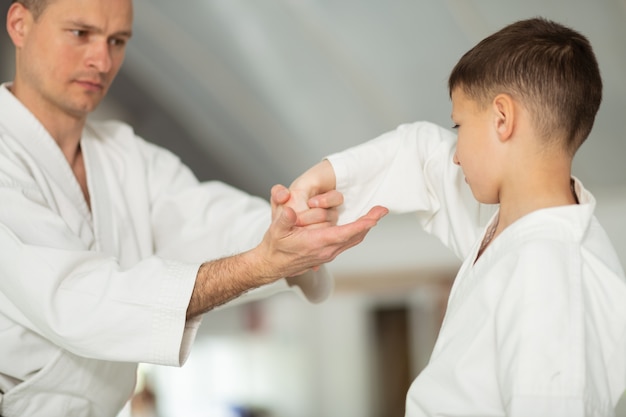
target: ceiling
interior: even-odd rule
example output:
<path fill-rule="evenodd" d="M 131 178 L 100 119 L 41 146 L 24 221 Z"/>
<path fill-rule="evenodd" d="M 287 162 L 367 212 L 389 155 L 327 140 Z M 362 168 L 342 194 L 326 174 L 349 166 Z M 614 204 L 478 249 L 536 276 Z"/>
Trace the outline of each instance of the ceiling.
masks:
<path fill-rule="evenodd" d="M 325 155 L 364 141 L 407 121 L 430 120 L 449 127 L 450 104 L 446 87 L 448 73 L 462 54 L 482 38 L 513 21 L 541 15 L 571 26 L 586 35 L 594 46 L 605 83 L 604 99 L 589 141 L 581 149 L 575 163 L 575 174 L 591 187 L 626 185 L 626 141 L 622 135 L 626 106 L 626 0 L 527 0 L 518 2 L 497 0 L 253 0 L 187 0 L 183 3 L 166 0 L 135 0 L 135 31 L 117 87 L 111 94 L 112 101 L 132 111 L 126 115 L 135 125 L 139 133 L 180 152 L 202 179 L 219 178 L 259 195 L 267 196 L 273 183 L 286 183 Z"/>
<path fill-rule="evenodd" d="M 94 117 L 119 117 L 133 124 L 139 134 L 178 153 L 202 179 L 221 179 L 256 195 L 267 196 L 273 183 L 286 183 L 326 155 L 374 137 L 403 123 L 426 119 L 449 127 L 451 107 L 446 86 L 448 74 L 461 55 L 484 37 L 513 21 L 541 15 L 575 28 L 588 37 L 594 46 L 605 84 L 604 99 L 590 138 L 576 156 L 574 172 L 589 188 L 626 186 L 626 141 L 622 133 L 626 107 L 626 0 L 535 0 L 513 1 L 489 0 L 221 0 L 135 0 L 134 36 L 128 48 L 127 59 L 108 97 Z M 12 50 L 5 35 L 0 42 L 0 72 L 5 80 L 11 77 Z M 11 0 L 0 0 L 5 11 Z"/>

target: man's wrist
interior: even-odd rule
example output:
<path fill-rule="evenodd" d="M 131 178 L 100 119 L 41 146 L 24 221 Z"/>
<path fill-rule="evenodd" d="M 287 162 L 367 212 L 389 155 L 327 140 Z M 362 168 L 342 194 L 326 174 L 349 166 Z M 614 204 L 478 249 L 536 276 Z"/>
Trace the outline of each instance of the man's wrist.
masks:
<path fill-rule="evenodd" d="M 199 268 L 187 313 L 188 319 L 207 312 L 238 297 L 248 291 L 275 281 L 281 277 L 271 267 L 271 263 L 265 259 L 259 252 L 260 248 L 258 247 L 249 251 L 229 257 L 203 263 Z"/>

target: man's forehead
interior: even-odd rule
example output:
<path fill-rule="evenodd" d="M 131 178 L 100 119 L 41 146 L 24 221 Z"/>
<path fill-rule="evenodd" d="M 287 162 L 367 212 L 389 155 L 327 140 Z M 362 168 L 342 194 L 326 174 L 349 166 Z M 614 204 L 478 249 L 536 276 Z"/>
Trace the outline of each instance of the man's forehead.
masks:
<path fill-rule="evenodd" d="M 61 8 L 79 13 L 98 13 L 104 15 L 118 16 L 123 17 L 130 14 L 132 18 L 133 4 L 132 0 L 45 0 L 46 8 Z"/>
<path fill-rule="evenodd" d="M 49 5 L 50 11 L 66 22 L 79 24 L 83 26 L 101 30 L 130 33 L 132 29 L 133 9 L 132 4 L 132 0 L 52 0 Z"/>

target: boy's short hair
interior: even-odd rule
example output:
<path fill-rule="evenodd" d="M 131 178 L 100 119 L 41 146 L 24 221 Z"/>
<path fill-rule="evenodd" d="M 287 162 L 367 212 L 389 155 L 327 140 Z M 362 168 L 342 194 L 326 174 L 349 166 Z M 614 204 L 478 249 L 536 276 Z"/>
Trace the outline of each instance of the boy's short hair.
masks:
<path fill-rule="evenodd" d="M 590 133 L 602 98 L 602 81 L 595 55 L 587 38 L 574 30 L 543 18 L 533 18 L 511 24 L 484 39 L 462 56 L 452 71 L 448 83 L 449 93 L 459 87 L 471 99 L 485 107 L 498 93 L 506 93 L 518 100 L 529 110 L 534 119 L 537 133 L 547 140 L 563 140 L 567 150 L 573 155 Z"/>

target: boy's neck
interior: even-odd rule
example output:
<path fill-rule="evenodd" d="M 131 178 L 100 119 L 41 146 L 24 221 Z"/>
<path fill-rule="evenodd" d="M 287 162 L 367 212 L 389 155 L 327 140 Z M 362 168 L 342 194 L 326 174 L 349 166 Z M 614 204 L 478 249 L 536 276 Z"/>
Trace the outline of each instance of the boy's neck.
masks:
<path fill-rule="evenodd" d="M 571 171 L 567 169 L 533 170 L 528 170 L 533 173 L 520 180 L 513 181 L 503 186 L 500 196 L 500 217 L 496 234 L 498 234 L 508 226 L 522 217 L 535 211 L 546 208 L 577 204 L 577 198 L 572 186 Z"/>

